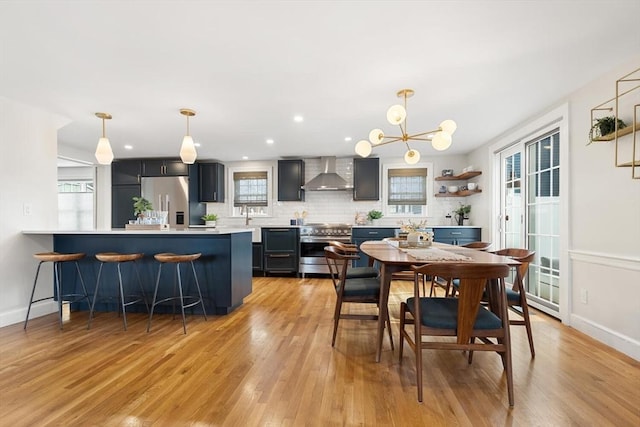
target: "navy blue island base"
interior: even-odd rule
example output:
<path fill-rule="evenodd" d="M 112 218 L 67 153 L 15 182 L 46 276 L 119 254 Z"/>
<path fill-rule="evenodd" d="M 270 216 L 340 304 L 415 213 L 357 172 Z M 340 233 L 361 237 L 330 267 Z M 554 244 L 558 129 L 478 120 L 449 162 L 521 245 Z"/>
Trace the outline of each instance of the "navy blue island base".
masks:
<path fill-rule="evenodd" d="M 252 250 L 251 229 L 240 232 L 216 233 L 204 231 L 159 231 L 155 232 L 113 231 L 80 233 L 53 232 L 53 250 L 62 253 L 84 252 L 86 256 L 79 264 L 89 291 L 93 296 L 100 262 L 94 256 L 98 252 L 144 253 L 144 258 L 137 262 L 143 288 L 150 303 L 152 297 L 159 263 L 152 257 L 158 253 L 169 252 L 179 254 L 201 253 L 202 257 L 194 262 L 203 296 L 207 314 L 228 314 L 243 303 L 243 299 L 252 292 Z M 115 265 L 105 265 L 103 269 L 99 296 L 116 296 L 117 272 Z M 173 295 L 174 287 L 175 268 L 163 267 L 158 299 Z M 122 267 L 123 282 L 128 289 L 135 292 L 139 289 L 132 263 L 124 263 Z M 71 269 L 63 270 L 63 293 L 80 286 L 77 276 Z M 181 267 L 184 288 L 195 291 L 193 276 L 187 263 Z M 99 298 L 96 304 L 96 311 L 117 311 L 117 300 L 103 300 Z M 131 306 L 131 311 L 146 311 L 145 305 Z M 88 310 L 87 303 L 78 303 L 73 309 Z M 171 303 L 165 307 L 158 307 L 157 312 L 172 311 Z"/>

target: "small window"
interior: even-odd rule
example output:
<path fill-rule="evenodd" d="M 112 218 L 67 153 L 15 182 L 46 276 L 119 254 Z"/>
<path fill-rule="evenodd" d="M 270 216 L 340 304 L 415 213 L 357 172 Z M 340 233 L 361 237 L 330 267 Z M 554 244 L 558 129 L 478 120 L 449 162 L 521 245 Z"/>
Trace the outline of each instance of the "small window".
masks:
<path fill-rule="evenodd" d="M 233 180 L 233 199 L 232 216 L 245 216 L 247 213 L 253 216 L 269 215 L 269 175 L 267 170 L 246 170 L 240 171 L 236 170 L 231 173 Z"/>
<path fill-rule="evenodd" d="M 267 181 L 267 172 L 234 172 L 233 176 L 234 182 L 234 207 L 247 206 L 268 206 Z"/>
<path fill-rule="evenodd" d="M 387 171 L 387 214 L 392 215 L 426 215 L 427 195 L 427 168 L 389 168 Z"/>

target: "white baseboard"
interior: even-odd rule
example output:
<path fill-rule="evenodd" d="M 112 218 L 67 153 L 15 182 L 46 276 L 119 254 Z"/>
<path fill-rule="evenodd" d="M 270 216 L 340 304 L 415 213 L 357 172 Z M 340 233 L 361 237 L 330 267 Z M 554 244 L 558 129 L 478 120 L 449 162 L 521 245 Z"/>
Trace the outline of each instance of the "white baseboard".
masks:
<path fill-rule="evenodd" d="M 24 322 L 27 311 L 27 307 L 16 309 L 0 313 L 0 327 L 1 327 Z M 57 301 L 43 301 L 38 303 L 34 303 L 31 308 L 30 319 L 54 313 L 58 311 Z"/>
<path fill-rule="evenodd" d="M 634 339 L 619 333 L 615 331 L 576 314 L 571 314 L 571 326 L 576 329 L 605 344 L 623 353 L 636 360 L 640 361 L 640 342 Z"/>

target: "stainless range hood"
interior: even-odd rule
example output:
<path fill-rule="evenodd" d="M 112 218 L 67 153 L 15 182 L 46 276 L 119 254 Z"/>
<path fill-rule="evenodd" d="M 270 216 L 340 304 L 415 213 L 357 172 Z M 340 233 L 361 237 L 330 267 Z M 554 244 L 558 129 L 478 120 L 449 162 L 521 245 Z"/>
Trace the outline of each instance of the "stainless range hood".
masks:
<path fill-rule="evenodd" d="M 303 189 L 309 191 L 333 191 L 350 190 L 354 187 L 343 178 L 336 173 L 336 157 L 320 157 L 322 172 L 304 185 Z"/>

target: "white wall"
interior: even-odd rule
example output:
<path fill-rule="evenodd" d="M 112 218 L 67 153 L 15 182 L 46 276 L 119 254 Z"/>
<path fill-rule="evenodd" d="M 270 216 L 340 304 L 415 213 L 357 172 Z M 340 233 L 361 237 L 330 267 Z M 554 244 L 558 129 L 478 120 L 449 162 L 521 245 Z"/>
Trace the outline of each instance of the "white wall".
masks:
<path fill-rule="evenodd" d="M 630 168 L 615 168 L 614 163 L 614 143 L 587 145 L 590 126 L 590 109 L 615 96 L 615 80 L 640 67 L 640 57 L 636 57 L 580 89 L 539 115 L 513 128 L 506 135 L 517 134 L 519 129 L 533 128 L 555 112 L 568 108 L 568 121 L 568 147 L 563 147 L 570 155 L 565 163 L 568 183 L 562 183 L 564 192 L 561 197 L 569 218 L 568 224 L 561 228 L 561 233 L 568 241 L 561 257 L 567 260 L 561 268 L 568 301 L 563 301 L 568 311 L 561 316 L 566 323 L 635 358 L 640 360 L 640 180 L 632 180 Z M 498 145 L 510 142 L 502 135 L 469 155 L 470 161 L 487 171 L 483 179 L 490 179 L 494 152 Z M 493 225 L 491 215 L 491 201 L 481 198 L 480 203 L 485 206 L 489 216 L 478 218 L 484 223 Z M 627 96 L 632 100 L 625 100 L 625 109 L 633 102 L 640 103 L 640 88 Z M 633 111 L 620 111 L 627 123 L 631 124 Z M 627 150 L 632 143 L 630 135 L 619 141 Z M 587 302 L 583 304 L 581 296 L 586 294 Z"/>
<path fill-rule="evenodd" d="M 0 97 L 0 156 L 3 160 L 0 174 L 0 326 L 23 321 L 25 316 L 36 267 L 32 254 L 52 250 L 51 237 L 29 237 L 22 235 L 21 231 L 27 229 L 49 229 L 57 227 L 57 129 L 67 123 L 63 118 Z M 51 268 L 44 269 L 44 274 L 41 278 L 44 286 L 40 287 L 37 296 L 43 297 L 52 294 L 52 281 Z M 35 308 L 33 314 L 37 316 L 57 310 L 55 304 L 45 303 Z"/>

